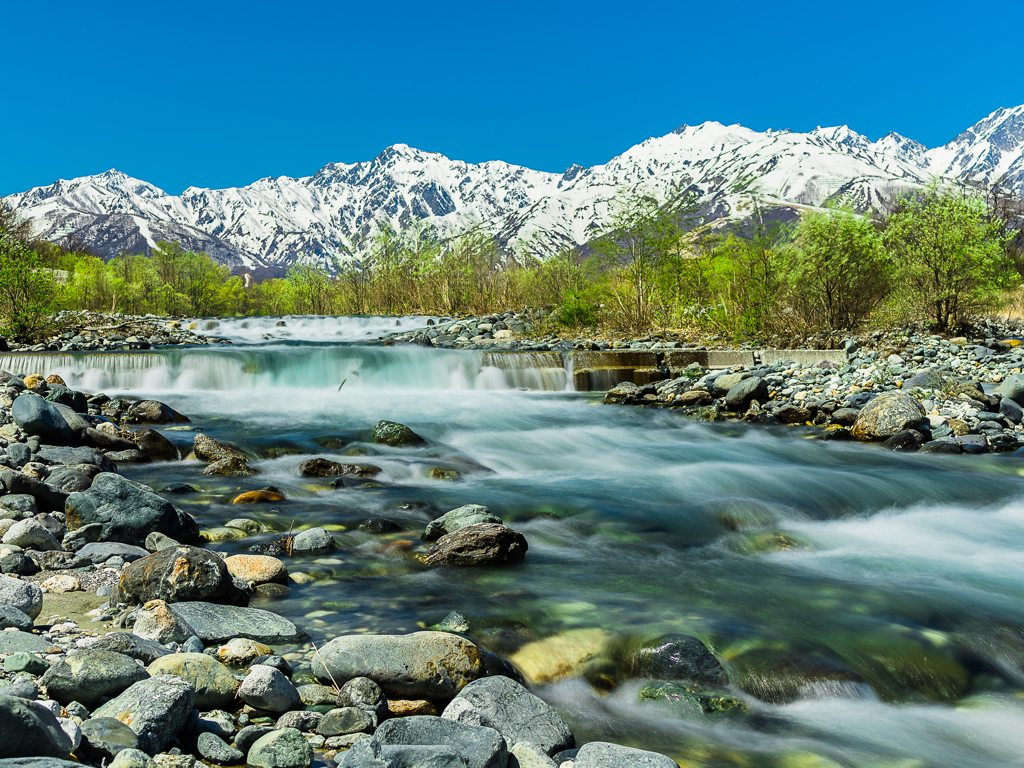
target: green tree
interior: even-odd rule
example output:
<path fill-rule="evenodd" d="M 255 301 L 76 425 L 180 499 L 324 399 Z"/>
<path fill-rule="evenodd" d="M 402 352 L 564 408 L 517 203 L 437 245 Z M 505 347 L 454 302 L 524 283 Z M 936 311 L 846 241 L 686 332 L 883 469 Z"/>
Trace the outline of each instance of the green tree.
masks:
<path fill-rule="evenodd" d="M 0 330 L 6 335 L 34 342 L 50 327 L 49 314 L 58 290 L 52 270 L 44 266 L 42 259 L 22 241 L 14 237 L 0 237 Z"/>
<path fill-rule="evenodd" d="M 969 315 L 990 309 L 997 305 L 1003 289 L 1010 286 L 1015 276 L 1011 261 L 1004 249 L 1005 234 L 1000 223 L 988 217 L 982 198 L 933 188 L 924 193 L 907 198 L 887 220 L 883 240 L 894 261 L 901 284 L 910 294 L 921 312 L 933 321 L 937 330 L 944 330 L 967 319 Z"/>
<path fill-rule="evenodd" d="M 789 251 L 791 259 L 789 275 L 793 304 L 810 325 L 835 330 L 853 328 L 867 317 L 886 297 L 890 286 L 891 264 L 876 226 L 869 220 L 841 210 L 805 213 L 796 229 L 793 246 Z"/>

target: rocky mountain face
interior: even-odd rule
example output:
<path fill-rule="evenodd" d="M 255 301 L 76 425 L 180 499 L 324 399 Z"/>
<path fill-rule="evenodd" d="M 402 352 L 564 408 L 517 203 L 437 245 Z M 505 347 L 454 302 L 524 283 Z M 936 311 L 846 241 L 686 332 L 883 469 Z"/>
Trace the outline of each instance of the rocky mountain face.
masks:
<path fill-rule="evenodd" d="M 906 189 L 926 184 L 935 178 L 1001 183 L 1024 194 L 1024 106 L 997 110 L 942 147 L 931 149 L 893 132 L 874 142 L 844 126 L 815 129 L 807 133 L 753 130 L 711 122 L 682 127 L 665 136 L 649 139 L 600 166 L 572 166 L 562 174 L 540 172 L 498 161 L 469 164 L 397 143 L 366 163 L 329 163 L 310 177 L 265 178 L 245 187 L 214 190 L 190 187 L 177 196 L 115 170 L 40 187 L 3 199 L 30 220 L 41 237 L 55 241 L 72 233 L 104 255 L 145 251 L 160 240 L 179 241 L 190 250 L 204 250 L 231 267 L 259 271 L 307 262 L 329 268 L 352 257 L 381 224 L 400 229 L 418 221 L 432 224 L 445 236 L 477 228 L 496 236 L 508 250 L 527 244 L 543 253 L 588 243 L 606 227 L 617 193 L 638 189 L 662 198 L 676 185 L 697 191 L 715 218 L 739 218 L 749 213 L 755 199 L 767 203 L 811 208 L 839 199 L 863 211 Z"/>

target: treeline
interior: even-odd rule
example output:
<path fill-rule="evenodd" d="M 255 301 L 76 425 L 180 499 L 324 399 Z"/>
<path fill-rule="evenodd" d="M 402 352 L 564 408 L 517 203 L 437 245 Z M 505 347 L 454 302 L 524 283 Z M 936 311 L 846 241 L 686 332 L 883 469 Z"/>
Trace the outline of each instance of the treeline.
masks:
<path fill-rule="evenodd" d="M 48 311 L 63 308 L 166 315 L 214 315 L 480 313 L 527 306 L 547 308 L 551 326 L 576 327 L 601 326 L 640 334 L 662 327 L 699 329 L 737 339 L 850 329 L 869 323 L 886 325 L 924 318 L 940 331 L 966 321 L 973 314 L 997 309 L 1021 282 L 1024 246 L 1022 201 L 1001 191 L 932 187 L 906 196 L 866 217 L 841 209 L 804 212 L 795 226 L 773 224 L 756 204 L 745 222 L 720 226 L 686 193 L 673 194 L 666 203 L 636 191 L 622 194 L 613 202 L 608 229 L 588 247 L 548 256 L 540 243 L 528 244 L 510 255 L 492 238 L 477 231 L 446 240 L 422 222 L 402 232 L 380 230 L 332 274 L 312 265 L 295 266 L 285 278 L 249 283 L 203 253 L 188 252 L 176 243 L 159 243 L 150 255 L 122 254 L 105 262 L 74 240 L 56 244 L 34 241 L 26 224 L 10 211 L 0 210 L 0 330 L 30 339 L 43 331 Z"/>

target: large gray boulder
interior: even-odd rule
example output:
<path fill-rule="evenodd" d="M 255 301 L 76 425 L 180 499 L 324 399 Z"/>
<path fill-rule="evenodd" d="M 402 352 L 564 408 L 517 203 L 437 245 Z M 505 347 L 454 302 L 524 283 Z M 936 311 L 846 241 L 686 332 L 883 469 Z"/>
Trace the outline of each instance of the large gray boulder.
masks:
<path fill-rule="evenodd" d="M 461 528 L 480 523 L 502 524 L 502 520 L 491 513 L 487 507 L 481 505 L 471 504 L 451 510 L 428 524 L 422 537 L 426 541 L 434 541 L 445 535 Z"/>
<path fill-rule="evenodd" d="M 169 610 L 193 629 L 197 636 L 207 645 L 226 641 L 236 637 L 246 638 L 271 645 L 296 643 L 308 639 L 306 633 L 288 620 L 271 612 L 255 608 L 221 605 L 198 601 L 168 604 Z"/>
<path fill-rule="evenodd" d="M 104 472 L 113 472 L 117 469 L 116 464 L 104 454 L 94 448 L 86 447 L 66 447 L 44 446 L 36 454 L 37 460 L 42 460 L 48 463 L 68 466 L 81 465 L 92 465 Z"/>
<path fill-rule="evenodd" d="M 104 527 L 99 541 L 113 541 L 141 546 L 149 533 L 157 531 L 186 544 L 199 540 L 198 527 L 193 519 L 147 487 L 130 481 L 117 474 L 99 473 L 94 479 L 89 491 L 71 494 L 67 499 L 64 510 L 67 516 L 67 528 L 73 530 L 91 523 L 101 523 Z"/>
<path fill-rule="evenodd" d="M 68 758 L 72 749 L 72 743 L 70 738 L 64 731 L 53 713 L 38 703 L 16 697 L 0 695 L 0 758 L 38 757 L 45 758 Z"/>
<path fill-rule="evenodd" d="M 43 595 L 42 591 L 38 585 L 9 577 L 0 575 L 0 605 L 7 605 L 18 609 L 33 619 L 37 618 L 42 609 Z"/>
<path fill-rule="evenodd" d="M 16 522 L 3 536 L 1 541 L 5 544 L 14 545 L 26 549 L 41 551 L 58 551 L 62 549 L 61 544 L 51 532 L 35 519 L 26 519 Z"/>
<path fill-rule="evenodd" d="M 283 728 L 263 735 L 249 748 L 246 763 L 253 768 L 310 768 L 313 758 L 312 749 L 300 731 L 294 728 Z"/>
<path fill-rule="evenodd" d="M 77 701 L 90 708 L 96 707 L 104 701 L 121 693 L 135 683 L 149 678 L 149 674 L 130 657 L 115 652 L 86 649 L 71 652 L 63 659 L 51 665 L 39 682 L 47 689 L 49 697 L 65 705 Z"/>
<path fill-rule="evenodd" d="M 383 746 L 434 746 L 454 748 L 465 761 L 466 768 L 504 768 L 508 759 L 506 741 L 498 731 L 489 727 L 467 724 L 432 716 L 411 716 L 388 720 L 376 730 L 373 739 Z"/>
<path fill-rule="evenodd" d="M 253 664 L 238 690 L 238 697 L 249 706 L 275 713 L 281 713 L 304 708 L 295 686 L 276 668 L 260 664 Z"/>
<path fill-rule="evenodd" d="M 898 392 L 885 392 L 872 400 L 861 410 L 851 430 L 854 437 L 861 440 L 886 439 L 902 431 L 918 428 L 927 422 L 926 412 L 920 402 L 912 396 Z"/>
<path fill-rule="evenodd" d="M 24 393 L 14 401 L 11 411 L 15 423 L 29 435 L 39 437 L 44 443 L 60 445 L 69 445 L 76 442 L 76 434 L 57 406 L 34 394 Z"/>
<path fill-rule="evenodd" d="M 77 552 L 79 556 L 87 559 L 94 564 L 101 564 L 113 557 L 119 557 L 128 562 L 133 562 L 151 554 L 144 548 L 118 542 L 91 542 L 80 548 Z"/>
<path fill-rule="evenodd" d="M 176 675 L 185 679 L 193 688 L 195 697 L 194 702 L 196 708 L 202 711 L 232 707 L 239 684 L 228 667 L 205 653 L 173 653 L 157 659 L 147 669 L 150 675 Z"/>
<path fill-rule="evenodd" d="M 448 704 L 441 717 L 465 724 L 492 728 L 500 733 L 508 744 L 527 743 L 536 746 L 549 756 L 574 746 L 574 737 L 568 726 L 555 710 L 521 685 L 506 677 L 496 676 L 479 679 L 469 684 Z"/>
<path fill-rule="evenodd" d="M 336 638 L 323 646 L 312 662 L 313 673 L 324 683 L 335 681 L 339 686 L 356 677 L 366 677 L 378 684 L 390 699 L 451 699 L 469 683 L 485 674 L 481 651 L 469 640 L 449 633 L 424 631 L 403 635 L 349 635 Z"/>
<path fill-rule="evenodd" d="M 139 660 L 148 665 L 158 658 L 168 655 L 170 652 L 160 644 L 140 637 L 128 632 L 122 631 L 118 632 L 112 632 L 104 636 L 96 643 L 90 646 L 90 650 L 103 650 L 116 652 Z"/>
<path fill-rule="evenodd" d="M 131 605 L 142 605 L 152 600 L 161 600 L 171 603 L 191 601 L 201 601 L 241 606 L 248 605 L 248 595 L 236 586 L 223 559 L 211 552 L 197 547 L 183 546 L 165 549 L 141 558 L 130 564 L 122 573 L 118 587 L 118 601 Z"/>
<path fill-rule="evenodd" d="M 139 736 L 139 749 L 151 755 L 163 751 L 171 742 L 186 723 L 194 704 L 194 693 L 190 684 L 181 677 L 170 675 L 159 675 L 136 683 L 122 693 L 93 712 L 92 717 L 113 717 L 128 725 Z"/>
<path fill-rule="evenodd" d="M 603 742 L 590 742 L 582 747 L 577 754 L 574 763 L 574 768 L 678 768 L 678 764 L 672 759 L 660 753 Z"/>
<path fill-rule="evenodd" d="M 1004 379 L 994 390 L 1001 398 L 1008 399 L 1020 405 L 1024 406 L 1024 374 L 1011 374 Z"/>
<path fill-rule="evenodd" d="M 55 487 L 36 478 L 0 465 L 0 478 L 7 489 L 8 494 L 30 496 L 34 499 L 39 510 L 45 512 L 65 510 L 68 494 Z"/>
<path fill-rule="evenodd" d="M 727 409 L 734 411 L 745 411 L 754 400 L 762 403 L 766 402 L 769 396 L 768 384 L 761 377 L 751 377 L 742 380 L 731 387 L 725 395 L 725 405 Z"/>

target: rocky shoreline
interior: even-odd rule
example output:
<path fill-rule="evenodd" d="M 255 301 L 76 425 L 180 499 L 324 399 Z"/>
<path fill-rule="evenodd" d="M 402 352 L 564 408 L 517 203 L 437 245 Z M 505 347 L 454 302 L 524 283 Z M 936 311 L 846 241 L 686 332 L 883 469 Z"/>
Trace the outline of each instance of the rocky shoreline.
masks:
<path fill-rule="evenodd" d="M 530 691 L 516 667 L 464 637 L 468 624 L 456 614 L 430 630 L 402 635 L 340 635 L 317 649 L 302 629 L 279 615 L 249 606 L 252 596 L 276 594 L 311 577 L 287 566 L 289 557 L 333 552 L 338 543 L 328 529 L 313 528 L 271 536 L 255 518 L 241 516 L 205 531 L 167 498 L 195 490 L 177 483 L 158 491 L 119 475 L 117 463 L 180 460 L 182 452 L 155 428 L 188 423 L 188 417 L 156 401 L 115 400 L 68 389 L 58 376 L 0 374 L 0 659 L 0 732 L 19 732 L 17 739 L 0 739 L 0 766 L 68 767 L 82 763 L 120 768 L 252 765 L 261 768 L 303 768 L 328 760 L 346 768 L 424 766 L 604 768 L 672 768 L 677 762 L 659 753 L 603 742 L 579 744 L 560 714 Z M 526 539 L 480 505 L 466 505 L 439 516 L 419 535 L 429 549 L 418 558 L 427 567 L 503 566 L 523 561 L 529 548 Z M 702 686 L 725 684 L 725 675 L 713 654 L 696 639 L 682 636 L 650 651 L 665 660 L 661 677 Z M 190 457 L 205 462 L 204 475 L 244 476 L 258 473 L 245 452 L 195 431 Z M 312 459 L 299 467 L 305 476 L 368 481 L 376 467 Z M 382 420 L 371 430 L 374 443 L 401 448 L 426 442 L 404 425 Z M 202 546 L 206 542 L 263 535 L 250 554 L 224 556 Z M 239 494 L 234 503 L 248 505 L 284 500 L 278 489 L 268 487 Z M 392 531 L 395 522 L 377 518 L 364 524 L 368 531 Z M 76 600 L 83 617 L 70 618 L 66 609 Z"/>
<path fill-rule="evenodd" d="M 87 351 L 102 352 L 144 350 L 159 346 L 202 345 L 217 343 L 229 343 L 224 340 L 200 335 L 185 327 L 180 320 L 149 315 L 143 316 L 84 311 L 61 311 L 52 316 L 53 335 L 45 341 L 35 344 L 19 344 L 0 336 L 0 352 L 64 352 Z"/>

